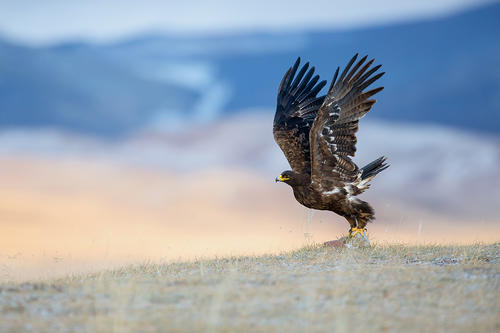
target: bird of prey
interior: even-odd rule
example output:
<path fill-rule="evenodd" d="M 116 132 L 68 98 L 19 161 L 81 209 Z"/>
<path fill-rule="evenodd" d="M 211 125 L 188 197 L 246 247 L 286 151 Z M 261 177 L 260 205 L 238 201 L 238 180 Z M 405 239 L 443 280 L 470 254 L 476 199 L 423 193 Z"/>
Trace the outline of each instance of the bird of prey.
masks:
<path fill-rule="evenodd" d="M 358 53 L 350 61 L 340 75 L 338 67 L 325 96 L 317 96 L 321 89 L 326 85 L 326 81 L 319 82 L 319 75 L 314 76 L 314 67 L 309 69 L 309 63 L 305 64 L 299 71 L 300 57 L 285 74 L 279 87 L 277 99 L 277 107 L 273 127 L 274 138 L 286 157 L 292 169 L 282 172 L 275 180 L 291 185 L 296 200 L 301 204 L 312 209 L 332 211 L 344 217 L 350 223 L 349 238 L 359 234 L 365 238 L 366 224 L 374 218 L 374 211 L 370 204 L 356 197 L 368 189 L 374 176 L 388 167 L 383 156 L 360 168 L 349 157 L 354 156 L 356 149 L 358 122 L 371 108 L 376 101 L 369 98 L 381 91 L 383 86 L 366 91 L 364 90 L 386 73 L 376 73 L 382 65 L 372 66 L 374 59 L 368 61 L 366 56 L 357 61 Z"/>

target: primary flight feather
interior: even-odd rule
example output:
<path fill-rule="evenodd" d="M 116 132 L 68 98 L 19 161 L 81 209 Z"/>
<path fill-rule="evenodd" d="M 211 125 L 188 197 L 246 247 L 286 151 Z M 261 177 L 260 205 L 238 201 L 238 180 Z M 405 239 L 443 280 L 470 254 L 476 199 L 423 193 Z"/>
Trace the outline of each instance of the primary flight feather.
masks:
<path fill-rule="evenodd" d="M 377 72 L 382 65 L 372 66 L 374 59 L 367 61 L 367 55 L 358 61 L 356 53 L 339 76 L 340 68 L 337 68 L 326 95 L 317 97 L 321 89 L 326 85 L 326 81 L 319 81 L 319 75 L 314 75 L 315 67 L 309 68 L 308 62 L 299 69 L 300 57 L 284 76 L 278 90 L 276 115 L 274 119 L 273 132 L 275 140 L 285 155 L 292 169 L 283 172 L 275 179 L 291 186 L 295 197 L 300 204 L 313 209 L 332 211 L 346 218 L 350 225 L 349 237 L 359 234 L 363 236 L 367 223 L 374 219 L 374 210 L 368 203 L 355 197 L 368 188 L 370 180 L 377 174 L 388 167 L 385 157 L 380 157 L 360 169 L 349 157 L 354 156 L 356 149 L 358 122 L 371 108 L 376 101 L 370 97 L 381 91 L 383 86 L 365 91 L 372 84 L 385 74 Z"/>

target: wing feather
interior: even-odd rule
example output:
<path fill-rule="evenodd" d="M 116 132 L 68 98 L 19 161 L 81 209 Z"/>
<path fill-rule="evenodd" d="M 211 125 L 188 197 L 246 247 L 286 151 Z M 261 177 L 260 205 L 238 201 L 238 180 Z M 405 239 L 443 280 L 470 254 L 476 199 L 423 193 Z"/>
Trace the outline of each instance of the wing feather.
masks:
<path fill-rule="evenodd" d="M 294 65 L 288 69 L 282 80 L 278 91 L 276 112 L 274 120 L 273 131 L 275 140 L 285 155 L 291 167 L 295 172 L 311 174 L 311 165 L 309 133 L 317 113 L 324 100 L 324 96 L 316 97 L 320 90 L 326 85 L 326 81 L 319 81 L 319 75 L 314 75 L 315 69 L 314 67 L 309 68 L 309 63 L 307 63 L 298 70 L 300 65 L 300 58 L 298 58 Z"/>
<path fill-rule="evenodd" d="M 370 98 L 384 88 L 380 87 L 364 92 L 364 90 L 384 75 L 384 72 L 376 74 L 382 65 L 371 67 L 374 60 L 367 61 L 367 55 L 356 62 L 358 55 L 357 53 L 348 63 L 340 75 L 338 67 L 335 73 L 328 92 L 317 114 L 310 132 L 312 181 L 321 187 L 323 191 L 328 191 L 347 182 L 355 181 L 361 174 L 360 170 L 350 157 L 355 155 L 359 119 L 363 117 L 371 108 L 376 101 Z"/>

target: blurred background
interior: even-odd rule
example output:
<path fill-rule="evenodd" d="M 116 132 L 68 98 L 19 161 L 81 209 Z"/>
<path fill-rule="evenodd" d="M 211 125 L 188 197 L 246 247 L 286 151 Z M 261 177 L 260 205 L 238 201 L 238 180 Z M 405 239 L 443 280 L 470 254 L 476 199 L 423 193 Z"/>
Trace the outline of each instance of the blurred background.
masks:
<path fill-rule="evenodd" d="M 277 88 L 284 73 L 298 56 L 314 65 L 323 79 L 330 80 L 337 66 L 344 66 L 354 53 L 374 57 L 387 73 L 379 83 L 385 87 L 372 111 L 361 121 L 355 162 L 362 165 L 384 154 L 392 166 L 374 179 L 371 190 L 362 196 L 376 208 L 377 220 L 368 227 L 373 242 L 442 243 L 498 242 L 499 238 L 500 168 L 500 2 L 472 0 L 406 1 L 259 1 L 246 2 L 224 1 L 97 1 L 71 2 L 62 0 L 32 1 L 0 1 L 0 237 L 0 280 L 24 279 L 144 260 L 190 259 L 204 256 L 270 253 L 292 249 L 313 242 L 323 242 L 347 233 L 348 223 L 333 213 L 313 212 L 297 204 L 288 185 L 274 183 L 274 178 L 289 166 L 271 136 Z"/>

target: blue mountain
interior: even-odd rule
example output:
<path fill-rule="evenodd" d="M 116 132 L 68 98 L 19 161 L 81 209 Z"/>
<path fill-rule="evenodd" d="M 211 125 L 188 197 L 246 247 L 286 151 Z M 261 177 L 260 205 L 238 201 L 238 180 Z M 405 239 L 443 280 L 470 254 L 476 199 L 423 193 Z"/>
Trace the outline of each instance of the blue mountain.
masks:
<path fill-rule="evenodd" d="M 73 42 L 42 48 L 31 48 L 0 41 L 0 126 L 50 126 L 102 135 L 123 135 L 161 119 L 178 123 L 199 118 L 214 120 L 227 114 L 257 108 L 274 108 L 277 88 L 283 74 L 298 56 L 314 65 L 323 79 L 330 79 L 337 66 L 344 66 L 354 53 L 374 57 L 387 73 L 379 83 L 387 88 L 379 96 L 379 101 L 367 118 L 402 122 L 442 124 L 479 132 L 500 133 L 500 23 L 500 3 L 485 6 L 450 16 L 435 19 L 350 30 L 289 32 L 273 34 L 253 33 L 198 37 L 179 37 L 160 34 L 148 34 L 105 45 Z"/>
<path fill-rule="evenodd" d="M 0 43 L 0 127 L 53 127 L 67 130 L 107 136 L 121 135 L 146 125 L 155 114 L 163 110 L 182 109 L 190 108 L 199 97 L 196 92 L 176 85 L 144 78 L 107 57 L 96 47 L 85 45 L 84 52 L 69 53 L 57 48 L 48 48 L 34 49 L 5 43 Z"/>

